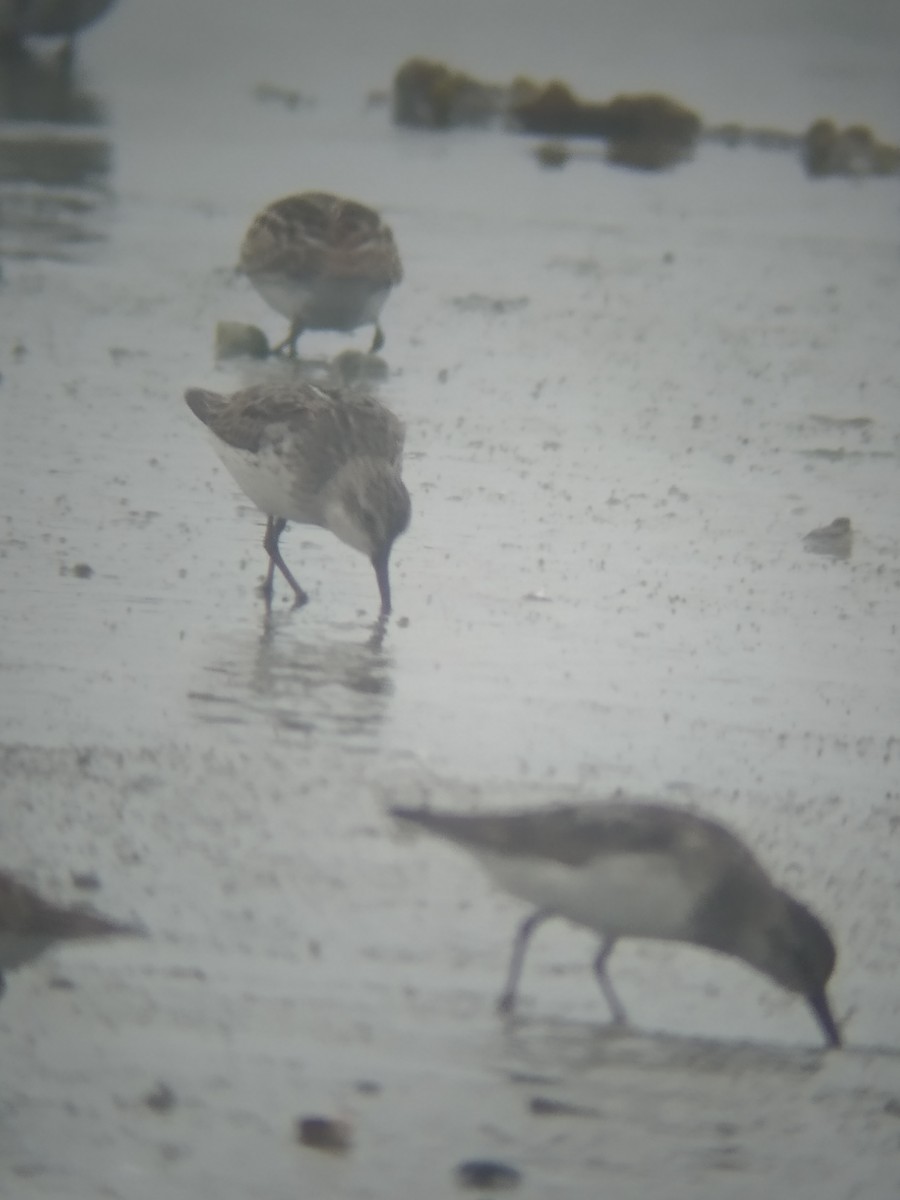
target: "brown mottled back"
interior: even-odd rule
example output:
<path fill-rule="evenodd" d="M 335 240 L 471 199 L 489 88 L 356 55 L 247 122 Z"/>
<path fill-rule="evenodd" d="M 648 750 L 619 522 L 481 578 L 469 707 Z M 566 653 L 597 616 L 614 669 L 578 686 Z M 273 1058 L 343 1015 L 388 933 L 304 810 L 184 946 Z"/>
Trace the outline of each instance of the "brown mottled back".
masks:
<path fill-rule="evenodd" d="M 377 284 L 394 285 L 402 280 L 402 268 L 392 232 L 375 211 L 355 201 L 318 191 L 289 196 L 274 202 L 255 217 L 248 230 L 241 248 L 240 267 L 248 275 L 278 272 L 311 282 L 323 277 L 367 280 Z"/>
<path fill-rule="evenodd" d="M 300 449 L 310 447 L 297 475 L 303 479 L 303 489 L 310 493 L 317 493 L 345 463 L 354 458 L 366 458 L 383 461 L 400 472 L 405 432 L 404 424 L 375 398 L 353 392 L 341 393 L 303 382 L 290 385 L 258 385 L 225 397 L 199 389 L 191 389 L 185 393 L 186 402 L 195 414 L 216 436 L 229 445 L 255 454 L 287 436 L 292 436 Z"/>

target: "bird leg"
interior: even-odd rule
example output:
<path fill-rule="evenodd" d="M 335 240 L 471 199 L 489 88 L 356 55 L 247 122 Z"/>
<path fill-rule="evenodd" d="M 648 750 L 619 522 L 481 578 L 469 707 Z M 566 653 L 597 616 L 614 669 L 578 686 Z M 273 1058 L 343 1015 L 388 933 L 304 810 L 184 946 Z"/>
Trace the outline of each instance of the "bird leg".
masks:
<path fill-rule="evenodd" d="M 378 353 L 385 344 L 385 337 L 379 323 L 376 323 L 374 337 L 368 353 L 372 354 Z"/>
<path fill-rule="evenodd" d="M 537 910 L 521 923 L 516 933 L 505 986 L 497 1005 L 499 1012 L 506 1014 L 513 1013 L 516 1001 L 516 994 L 526 951 L 532 934 L 541 923 L 555 914 L 545 910 Z"/>
<path fill-rule="evenodd" d="M 615 946 L 617 938 L 608 935 L 603 940 L 599 951 L 594 961 L 593 969 L 610 1010 L 614 1024 L 622 1025 L 627 1023 L 627 1016 L 606 972 L 606 964 Z"/>
<path fill-rule="evenodd" d="M 304 329 L 304 325 L 298 320 L 291 323 L 288 335 L 284 340 L 277 345 L 271 348 L 270 353 L 274 355 L 287 352 L 288 357 L 292 359 L 297 359 L 297 342 Z"/>
<path fill-rule="evenodd" d="M 294 592 L 295 596 L 295 607 L 300 607 L 308 601 L 308 596 L 298 583 L 284 562 L 278 547 L 278 541 L 287 524 L 287 520 L 283 518 L 274 518 L 270 516 L 267 521 L 266 532 L 264 539 L 264 547 L 269 557 L 269 566 L 262 590 L 267 610 L 271 610 L 275 566 L 280 571 Z"/>
<path fill-rule="evenodd" d="M 274 575 L 275 563 L 269 552 L 269 542 L 273 534 L 274 520 L 271 516 L 267 520 L 266 532 L 264 538 L 264 546 L 268 556 L 268 567 L 265 579 L 259 590 L 264 599 L 267 612 L 271 610 L 274 587 Z"/>

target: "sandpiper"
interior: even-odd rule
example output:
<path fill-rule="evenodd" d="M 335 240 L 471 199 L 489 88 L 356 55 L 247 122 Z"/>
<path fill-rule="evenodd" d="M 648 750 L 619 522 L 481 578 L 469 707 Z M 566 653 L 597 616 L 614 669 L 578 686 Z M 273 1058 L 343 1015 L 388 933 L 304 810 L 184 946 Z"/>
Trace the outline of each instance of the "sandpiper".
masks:
<path fill-rule="evenodd" d="M 421 808 L 392 808 L 392 814 L 467 848 L 499 885 L 537 907 L 517 930 L 507 980 L 498 1005 L 502 1012 L 512 1012 L 524 957 L 533 930 L 549 917 L 563 917 L 601 933 L 602 941 L 593 967 L 615 1023 L 626 1021 L 625 1013 L 605 970 L 616 941 L 625 936 L 690 942 L 739 958 L 787 989 L 806 997 L 830 1046 L 839 1046 L 841 1037 L 827 1000 L 826 986 L 835 965 L 836 951 L 827 930 L 809 910 L 773 883 L 748 848 L 719 823 L 690 811 L 617 794 L 607 802 L 466 815 Z"/>
<path fill-rule="evenodd" d="M 4 987 L 3 973 L 36 959 L 54 944 L 62 941 L 128 935 L 141 935 L 144 931 L 138 926 L 112 920 L 87 908 L 57 906 L 5 871 L 0 870 L 0 995 Z"/>
<path fill-rule="evenodd" d="M 348 331 L 370 324 L 376 327 L 370 352 L 377 352 L 385 342 L 378 317 L 392 287 L 401 281 L 403 272 L 392 232 L 375 211 L 358 202 L 322 192 L 309 192 L 278 199 L 259 213 L 252 222 L 241 246 L 239 267 L 267 303 L 290 320 L 289 336 L 273 350 L 296 356 L 296 341 L 305 329 Z"/>
<path fill-rule="evenodd" d="M 399 419 L 377 400 L 354 391 L 325 390 L 304 382 L 291 385 L 257 385 L 227 397 L 197 388 L 186 391 L 186 403 L 209 430 L 217 453 L 242 490 L 268 518 L 263 546 L 270 558 L 262 593 L 270 608 L 276 566 L 294 591 L 296 607 L 307 603 L 308 597 L 283 561 L 277 542 L 289 521 L 320 526 L 371 559 L 378 583 L 383 618 L 392 611 L 388 563 L 394 540 L 408 528 L 411 512 L 410 498 L 401 476 L 404 427 Z"/>

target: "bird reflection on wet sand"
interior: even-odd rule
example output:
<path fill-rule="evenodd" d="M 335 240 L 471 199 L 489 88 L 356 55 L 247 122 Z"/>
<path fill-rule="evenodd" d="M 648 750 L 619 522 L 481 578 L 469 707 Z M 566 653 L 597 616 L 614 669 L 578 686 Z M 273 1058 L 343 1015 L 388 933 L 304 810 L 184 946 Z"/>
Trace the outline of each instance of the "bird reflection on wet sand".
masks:
<path fill-rule="evenodd" d="M 58 905 L 48 900 L 5 870 L 0 870 L 0 995 L 4 989 L 4 974 L 36 959 L 56 944 L 74 940 L 99 939 L 117 936 L 142 936 L 145 932 L 140 926 L 112 919 L 91 909 Z"/>
<path fill-rule="evenodd" d="M 261 722 L 295 733 L 320 735 L 323 744 L 350 737 L 367 741 L 377 739 L 394 689 L 394 657 L 370 639 L 364 642 L 330 640 L 299 642 L 288 611 L 265 617 L 260 635 L 250 638 L 245 633 L 216 638 L 200 685 L 188 694 L 198 717 L 203 723 L 248 726 Z"/>
<path fill-rule="evenodd" d="M 107 114 L 104 102 L 86 87 L 70 50 L 66 48 L 50 55 L 36 53 L 24 45 L 0 42 L 0 118 L 19 121 L 45 121 L 63 125 L 97 126 L 107 123 Z"/>
<path fill-rule="evenodd" d="M 0 43 L 0 204 L 4 213 L 0 229 L 0 255 L 21 258 L 75 259 L 106 235 L 102 220 L 109 210 L 110 194 L 108 184 L 113 158 L 111 143 L 100 127 L 107 122 L 103 102 L 86 90 L 67 50 L 46 57 L 33 53 L 27 45 Z M 4 3 L 0 0 L 0 27 Z"/>

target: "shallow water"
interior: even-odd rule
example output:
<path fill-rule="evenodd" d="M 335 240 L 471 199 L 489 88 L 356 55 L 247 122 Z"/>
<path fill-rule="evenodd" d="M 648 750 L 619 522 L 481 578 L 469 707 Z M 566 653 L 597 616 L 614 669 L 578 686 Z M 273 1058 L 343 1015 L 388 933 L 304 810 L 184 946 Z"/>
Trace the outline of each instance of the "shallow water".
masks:
<path fill-rule="evenodd" d="M 59 897 L 77 898 L 69 872 L 96 871 L 103 887 L 90 901 L 152 930 L 142 943 L 68 949 L 12 978 L 1 1008 L 0 1193 L 30 1197 L 454 1195 L 453 1166 L 470 1157 L 496 1157 L 521 1169 L 523 1197 L 756 1197 L 777 1183 L 796 1197 L 893 1197 L 900 1098 L 896 820 L 898 816 L 898 382 L 896 180 L 807 180 L 792 156 L 708 146 L 677 172 L 645 176 L 586 162 L 541 172 L 525 140 L 487 131 L 438 136 L 397 131 L 364 101 L 410 52 L 433 53 L 490 78 L 563 75 L 590 96 L 660 86 L 717 120 L 803 129 L 816 115 L 867 121 L 895 141 L 897 17 L 890 5 L 816 6 L 669 4 L 648 31 L 647 5 L 564 5 L 564 20 L 531 3 L 483 5 L 334 4 L 303 13 L 294 4 L 123 4 L 84 38 L 70 76 L 46 49 L 4 89 L 0 138 L 0 456 L 0 702 L 3 860 Z M 231 270 L 248 218 L 279 193 L 321 186 L 378 204 L 394 227 L 407 275 L 383 312 L 390 372 L 379 393 L 405 419 L 413 524 L 394 552 L 395 617 L 381 646 L 370 644 L 378 592 L 368 563 L 323 533 L 289 529 L 284 554 L 313 599 L 296 613 L 282 591 L 267 622 L 255 589 L 263 573 L 262 520 L 235 490 L 180 396 L 192 384 L 226 390 L 288 369 L 213 363 L 216 321 L 253 321 L 277 341 L 284 325 Z M 522 1018 L 506 1026 L 492 1013 L 518 908 L 449 847 L 398 837 L 381 813 L 389 800 L 514 804 L 621 787 L 699 806 L 740 830 L 780 880 L 822 913 L 841 947 L 832 994 L 849 1046 L 825 1056 L 807 1011 L 740 966 L 691 949 L 635 945 L 617 949 L 613 972 L 635 1028 L 611 1034 L 589 973 L 591 939 L 564 927 L 542 931 L 525 971 Z M 293 1143 L 295 1117 L 342 1114 L 355 1129 L 352 1153 L 336 1159 Z M 805 552 L 803 535 L 841 515 L 854 522 L 853 554 L 844 562 Z M 292 111 L 253 98 L 259 82 L 300 89 L 318 102 Z M 309 334 L 300 351 L 321 361 L 369 340 Z M 594 1115 L 534 1115 L 535 1095 L 577 1104 Z M 142 1102 L 160 1078 L 175 1090 L 176 1107 L 162 1115 Z"/>

